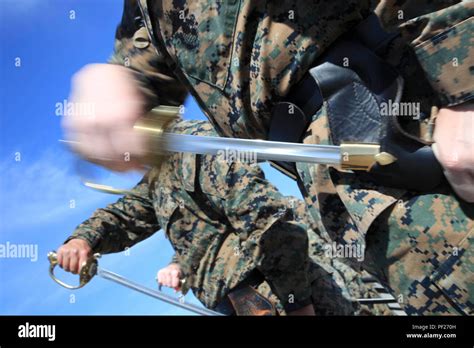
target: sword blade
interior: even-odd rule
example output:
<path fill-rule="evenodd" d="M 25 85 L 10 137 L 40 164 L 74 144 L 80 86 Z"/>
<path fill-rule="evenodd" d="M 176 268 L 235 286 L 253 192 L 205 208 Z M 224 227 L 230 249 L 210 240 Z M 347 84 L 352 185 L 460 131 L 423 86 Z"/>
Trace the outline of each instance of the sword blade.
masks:
<path fill-rule="evenodd" d="M 103 278 L 114 282 L 131 289 L 167 303 L 181 308 L 200 315 L 207 316 L 223 316 L 223 314 L 210 310 L 206 308 L 202 308 L 192 304 L 184 303 L 173 297 L 165 294 L 156 290 L 148 288 L 136 283 L 129 280 L 117 274 L 98 267 L 97 274 L 98 275 Z"/>
<path fill-rule="evenodd" d="M 153 144 L 158 147 L 153 151 L 184 152 L 205 155 L 227 155 L 240 156 L 237 158 L 248 158 L 255 159 L 259 161 L 267 161 L 302 162 L 335 165 L 341 164 L 341 151 L 339 146 L 327 145 L 316 145 L 260 140 L 229 138 L 180 134 L 165 132 L 158 135 L 152 135 L 154 138 Z"/>

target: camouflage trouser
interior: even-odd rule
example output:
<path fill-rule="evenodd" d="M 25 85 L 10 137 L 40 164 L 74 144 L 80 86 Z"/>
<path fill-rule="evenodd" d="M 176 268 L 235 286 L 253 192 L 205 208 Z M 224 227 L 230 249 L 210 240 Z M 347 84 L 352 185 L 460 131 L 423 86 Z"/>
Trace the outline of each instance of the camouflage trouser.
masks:
<path fill-rule="evenodd" d="M 345 260 L 356 269 L 361 267 L 377 277 L 383 284 L 392 289 L 393 294 L 408 315 L 472 314 L 474 306 L 474 275 L 472 241 L 474 237 L 474 204 L 468 204 L 458 199 L 448 187 L 429 194 L 406 193 L 395 202 L 387 207 L 373 222 L 366 234 L 359 231 L 345 210 L 347 206 L 353 206 L 362 202 L 344 202 L 332 200 L 331 211 L 337 212 L 327 218 L 325 208 L 318 208 L 312 202 L 320 202 L 317 197 L 302 190 L 314 219 L 319 221 L 322 230 L 328 233 L 340 243 L 346 243 L 352 239 L 359 244 L 365 244 L 365 260 L 361 263 L 353 259 Z M 305 186 L 311 188 L 312 178 L 307 174 Z M 370 206 L 362 214 L 370 213 Z M 360 195 L 355 195 L 353 199 L 357 200 Z M 377 202 L 375 198 L 369 202 Z"/>
<path fill-rule="evenodd" d="M 407 194 L 378 218 L 367 234 L 367 250 L 364 265 L 366 269 L 375 274 L 391 287 L 409 315 L 445 314 L 473 314 L 474 306 L 474 257 L 473 250 L 474 228 L 474 204 L 467 204 L 455 197 L 450 190 L 446 189 L 445 193 L 427 194 L 423 195 Z"/>
<path fill-rule="evenodd" d="M 307 278 L 310 282 L 310 288 L 311 298 L 316 315 L 390 315 L 391 311 L 386 304 L 370 305 L 360 305 L 356 300 L 362 298 L 366 299 L 379 297 L 379 293 L 374 289 L 372 285 L 365 284 L 361 277 L 368 274 L 364 272 L 359 272 L 337 258 L 332 258 L 325 255 L 323 250 L 328 241 L 321 235 L 313 229 L 309 229 L 308 233 L 310 265 Z M 271 301 L 280 315 L 286 315 L 286 312 L 281 302 L 271 289 L 275 287 L 271 280 L 266 279 L 256 290 Z M 288 288 L 294 287 L 292 278 L 282 278 L 280 281 L 280 286 Z"/>
<path fill-rule="evenodd" d="M 338 274 L 322 274 L 311 283 L 311 289 L 313 305 L 316 315 L 322 316 L 335 315 L 351 316 L 356 315 L 392 315 L 392 311 L 387 305 L 383 304 L 362 305 L 355 301 L 359 298 L 369 299 L 370 298 L 376 298 L 380 296 L 376 289 L 371 286 L 362 283 L 361 277 L 365 272 L 359 273 L 349 267 L 346 271 L 346 276 L 351 274 L 355 277 L 349 282 L 350 276 L 343 278 Z M 265 280 L 257 288 L 257 292 L 272 302 L 279 316 L 280 315 L 288 315 L 284 307 L 279 299 L 272 290 L 272 286 L 269 282 Z M 341 287 L 338 279 L 342 279 L 348 282 Z"/>
<path fill-rule="evenodd" d="M 410 193 L 400 189 L 378 186 L 375 182 L 362 180 L 358 173 L 344 173 L 325 166 L 298 163 L 299 185 L 312 218 L 322 233 L 326 233 L 339 245 L 359 246 L 365 249 L 365 259 L 362 263 L 349 256 L 346 261 L 356 269 L 362 267 L 380 279 L 393 290 L 393 295 L 397 297 L 403 308 L 410 315 L 447 314 L 473 313 L 474 302 L 473 295 L 474 288 L 472 243 L 474 227 L 474 204 L 468 204 L 458 199 L 447 184 L 430 194 Z M 322 108 L 315 116 L 305 139 L 306 143 L 329 144 L 329 128 L 326 108 Z"/>

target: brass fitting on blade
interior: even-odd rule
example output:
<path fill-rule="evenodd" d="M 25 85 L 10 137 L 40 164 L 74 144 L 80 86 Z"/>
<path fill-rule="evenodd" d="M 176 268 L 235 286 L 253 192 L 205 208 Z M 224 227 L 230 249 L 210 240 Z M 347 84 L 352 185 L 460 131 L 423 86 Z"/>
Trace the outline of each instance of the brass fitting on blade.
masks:
<path fill-rule="evenodd" d="M 370 171 L 370 170 L 376 162 L 380 165 L 389 165 L 397 160 L 394 156 L 386 152 L 380 152 L 380 145 L 378 144 L 344 143 L 340 145 L 341 153 L 341 168 L 348 170 L 361 170 Z"/>
<path fill-rule="evenodd" d="M 171 106 L 160 106 L 153 109 L 147 114 L 139 119 L 134 126 L 134 129 L 139 132 L 143 132 L 147 139 L 147 152 L 143 160 L 144 163 L 150 165 L 159 167 L 167 156 L 160 150 L 160 146 L 161 136 L 166 129 L 172 122 L 177 120 L 180 118 L 179 114 L 180 108 Z"/>

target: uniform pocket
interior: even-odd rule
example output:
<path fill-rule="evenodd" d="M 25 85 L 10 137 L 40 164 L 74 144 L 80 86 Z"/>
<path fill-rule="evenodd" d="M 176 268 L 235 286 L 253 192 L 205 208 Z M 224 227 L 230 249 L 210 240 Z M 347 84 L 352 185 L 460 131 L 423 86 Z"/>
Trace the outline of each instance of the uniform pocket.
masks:
<path fill-rule="evenodd" d="M 474 35 L 474 17 L 471 17 L 453 26 L 447 30 L 428 39 L 415 47 L 415 51 L 428 79 L 440 98 L 443 105 L 455 105 L 466 101 L 473 97 L 474 92 L 472 81 L 472 67 L 474 64 L 474 49 L 472 44 Z"/>
<path fill-rule="evenodd" d="M 456 307 L 461 312 L 468 315 L 474 314 L 474 301 L 473 297 L 474 285 L 474 271 L 473 267 L 474 261 L 474 254 L 473 250 L 474 246 L 474 230 L 471 230 L 468 234 L 453 250 L 450 256 L 439 267 L 434 273 L 432 277 L 433 282 Z"/>
<path fill-rule="evenodd" d="M 215 0 L 204 3 L 198 1 L 186 3 L 183 8 L 174 6 L 166 12 L 172 24 L 173 31 L 169 37 L 181 67 L 189 76 L 212 85 L 220 89 L 224 89 L 229 75 L 229 69 L 231 63 L 235 30 L 240 4 L 240 0 L 219 1 Z"/>

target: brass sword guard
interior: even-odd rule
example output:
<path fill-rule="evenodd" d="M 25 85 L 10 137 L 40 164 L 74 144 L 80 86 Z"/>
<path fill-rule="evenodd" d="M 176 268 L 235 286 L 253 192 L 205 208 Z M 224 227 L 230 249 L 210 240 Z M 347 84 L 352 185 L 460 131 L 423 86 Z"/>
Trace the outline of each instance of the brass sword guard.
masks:
<path fill-rule="evenodd" d="M 62 281 L 55 276 L 54 271 L 55 267 L 58 265 L 57 254 L 55 251 L 50 251 L 47 256 L 50 263 L 49 272 L 50 277 L 57 283 L 65 288 L 73 290 L 82 288 L 97 274 L 98 264 L 98 260 L 100 257 L 99 253 L 94 254 L 81 268 L 79 275 L 79 285 L 76 286 L 70 285 Z"/>
<path fill-rule="evenodd" d="M 148 142 L 147 147 L 148 151 L 142 161 L 146 164 L 152 165 L 155 167 L 159 167 L 168 156 L 166 153 L 161 152 L 158 147 L 160 143 L 157 141 L 170 124 L 180 118 L 179 113 L 179 107 L 167 106 L 160 106 L 153 109 L 137 121 L 134 126 L 134 130 L 145 134 Z"/>

